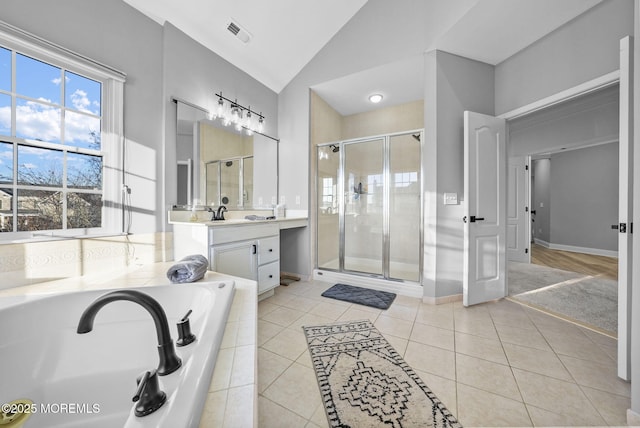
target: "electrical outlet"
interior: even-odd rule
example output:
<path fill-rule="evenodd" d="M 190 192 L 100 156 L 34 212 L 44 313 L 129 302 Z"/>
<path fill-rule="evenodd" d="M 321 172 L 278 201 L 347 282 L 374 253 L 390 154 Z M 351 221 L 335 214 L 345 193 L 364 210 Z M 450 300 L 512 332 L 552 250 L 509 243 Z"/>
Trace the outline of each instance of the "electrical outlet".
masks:
<path fill-rule="evenodd" d="M 263 205 L 263 199 L 264 198 L 260 197 L 258 199 L 258 205 L 261 206 Z"/>
<path fill-rule="evenodd" d="M 300 200 L 301 200 L 299 195 L 296 195 L 295 200 L 296 205 L 300 205 Z"/>
<path fill-rule="evenodd" d="M 284 195 L 281 195 L 280 200 L 280 204 L 285 204 L 286 200 Z"/>

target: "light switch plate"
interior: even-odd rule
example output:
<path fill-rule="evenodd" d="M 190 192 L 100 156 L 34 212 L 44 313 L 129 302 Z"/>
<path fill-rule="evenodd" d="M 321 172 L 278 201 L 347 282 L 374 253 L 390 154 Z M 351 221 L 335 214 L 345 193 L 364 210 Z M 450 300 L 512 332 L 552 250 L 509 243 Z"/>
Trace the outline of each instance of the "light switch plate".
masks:
<path fill-rule="evenodd" d="M 457 205 L 458 203 L 458 198 L 457 193 L 444 193 L 444 204 L 447 205 Z"/>

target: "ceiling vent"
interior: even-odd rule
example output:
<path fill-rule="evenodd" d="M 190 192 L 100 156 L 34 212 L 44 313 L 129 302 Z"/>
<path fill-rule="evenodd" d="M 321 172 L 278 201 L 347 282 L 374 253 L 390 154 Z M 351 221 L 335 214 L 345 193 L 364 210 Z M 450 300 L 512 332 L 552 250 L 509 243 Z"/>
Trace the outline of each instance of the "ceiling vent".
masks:
<path fill-rule="evenodd" d="M 239 25 L 236 21 L 232 19 L 230 23 L 228 24 L 227 29 L 229 31 L 245 44 L 249 42 L 251 38 L 251 34 Z"/>

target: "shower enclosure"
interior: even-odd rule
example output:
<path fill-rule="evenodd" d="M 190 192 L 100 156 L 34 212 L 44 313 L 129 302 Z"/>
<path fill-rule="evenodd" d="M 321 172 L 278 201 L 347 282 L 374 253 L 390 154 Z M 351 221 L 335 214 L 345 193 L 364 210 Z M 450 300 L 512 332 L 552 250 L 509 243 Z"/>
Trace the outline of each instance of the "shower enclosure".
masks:
<path fill-rule="evenodd" d="M 389 280 L 421 282 L 422 225 L 421 142 L 422 130 L 413 131 L 322 145 L 317 146 L 317 268 L 355 274 L 371 276 Z"/>
<path fill-rule="evenodd" d="M 230 207 L 243 207 L 251 204 L 250 194 L 253 190 L 253 156 L 242 156 L 238 157 L 212 161 L 205 163 L 206 195 L 206 205 L 226 205 Z"/>

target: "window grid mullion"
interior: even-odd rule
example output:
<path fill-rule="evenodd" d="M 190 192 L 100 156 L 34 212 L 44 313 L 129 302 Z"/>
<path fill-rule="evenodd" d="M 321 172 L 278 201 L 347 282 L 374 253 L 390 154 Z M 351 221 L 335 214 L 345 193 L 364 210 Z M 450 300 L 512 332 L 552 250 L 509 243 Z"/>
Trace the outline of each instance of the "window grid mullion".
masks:
<path fill-rule="evenodd" d="M 105 154 L 102 143 L 97 150 L 90 148 L 66 146 L 68 136 L 66 126 L 69 111 L 84 116 L 98 119 L 98 129 L 93 130 L 93 126 L 89 125 L 89 132 L 96 132 L 101 142 L 102 138 L 105 84 L 110 84 L 99 79 L 83 76 L 86 72 L 77 75 L 96 81 L 100 84 L 100 109 L 98 114 L 82 110 L 77 110 L 67 105 L 66 92 L 67 83 L 66 79 L 67 71 L 66 67 L 61 67 L 51 63 L 60 70 L 59 103 L 53 103 L 17 93 L 17 54 L 26 55 L 14 49 L 8 48 L 11 53 L 11 86 L 9 90 L 1 92 L 10 96 L 11 112 L 11 119 L 9 135 L 5 141 L 11 144 L 13 156 L 11 184 L 7 183 L 7 187 L 11 188 L 12 193 L 11 204 L 12 212 L 11 232 L 16 233 L 23 233 L 29 230 L 19 231 L 19 191 L 45 191 L 59 194 L 62 200 L 55 203 L 61 203 L 61 226 L 63 231 L 68 228 L 68 218 L 69 209 L 68 202 L 70 192 L 74 193 L 99 196 L 104 199 L 105 186 L 103 173 L 104 169 Z M 21 145 L 48 150 L 62 151 L 62 182 L 60 186 L 56 186 L 20 184 L 18 175 L 20 160 L 17 156 Z M 37 103 L 47 106 L 60 109 L 60 130 L 59 135 L 60 143 L 36 140 L 38 133 L 31 139 L 17 138 L 18 106 L 18 100 Z M 85 186 L 83 182 L 77 182 L 78 188 L 70 188 L 68 182 L 70 172 L 69 168 L 69 153 L 99 157 L 102 167 L 100 172 L 102 176 L 98 187 Z M 26 54 L 30 58 L 49 64 L 49 61 L 39 59 L 35 56 Z M 104 227 L 104 217 L 102 223 L 94 227 Z M 30 198 L 28 193 L 24 197 Z M 86 173 L 84 169 L 79 172 Z"/>

